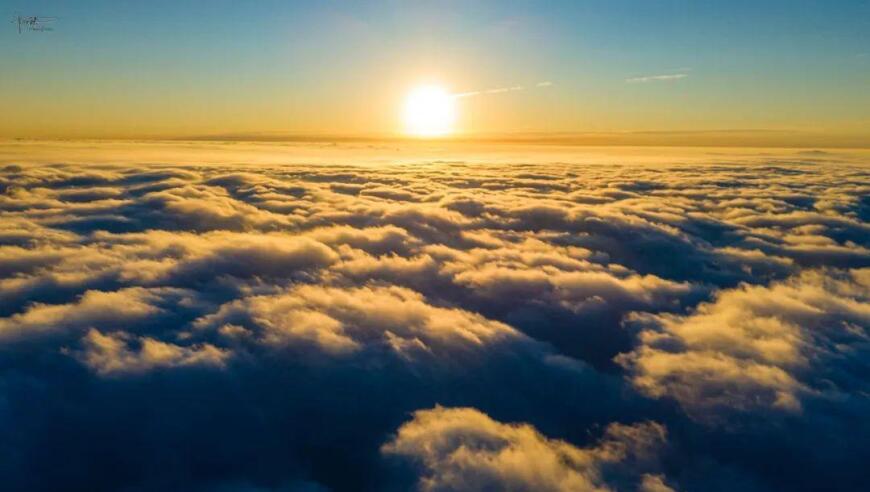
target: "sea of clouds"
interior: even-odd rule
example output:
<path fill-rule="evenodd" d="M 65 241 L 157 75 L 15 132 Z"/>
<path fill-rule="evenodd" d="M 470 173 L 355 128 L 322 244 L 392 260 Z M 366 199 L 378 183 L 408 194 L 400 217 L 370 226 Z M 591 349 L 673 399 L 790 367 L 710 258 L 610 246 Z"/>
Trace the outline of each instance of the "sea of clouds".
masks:
<path fill-rule="evenodd" d="M 393 159 L 380 163 L 281 163 L 133 161 L 66 162 L 60 157 L 33 163 L 4 153 L 0 162 L 0 480 L 3 490 L 153 491 L 488 490 L 571 491 L 859 490 L 866 485 L 870 435 L 870 173 L 866 159 L 838 153 L 716 154 L 670 163 L 637 161 L 577 162 L 547 154 L 521 161 Z"/>

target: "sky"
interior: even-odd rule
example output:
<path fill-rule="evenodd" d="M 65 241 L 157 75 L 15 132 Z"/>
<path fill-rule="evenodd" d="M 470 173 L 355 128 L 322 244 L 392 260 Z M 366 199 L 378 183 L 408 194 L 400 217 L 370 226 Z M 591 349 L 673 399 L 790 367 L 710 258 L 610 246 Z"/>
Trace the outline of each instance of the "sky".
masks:
<path fill-rule="evenodd" d="M 521 86 L 523 90 L 476 95 L 458 100 L 455 135 L 538 133 L 679 132 L 758 130 L 826 135 L 834 142 L 863 142 L 870 120 L 870 4 L 864 1 L 658 1 L 293 2 L 163 1 L 143 2 L 85 1 L 79 2 L 5 0 L 0 7 L 2 16 L 35 15 L 55 16 L 54 31 L 18 33 L 13 23 L 0 30 L 0 104 L 3 108 L 0 137 L 181 137 L 270 134 L 387 135 L 402 133 L 401 110 L 405 95 L 418 85 L 435 83 L 455 94 Z"/>

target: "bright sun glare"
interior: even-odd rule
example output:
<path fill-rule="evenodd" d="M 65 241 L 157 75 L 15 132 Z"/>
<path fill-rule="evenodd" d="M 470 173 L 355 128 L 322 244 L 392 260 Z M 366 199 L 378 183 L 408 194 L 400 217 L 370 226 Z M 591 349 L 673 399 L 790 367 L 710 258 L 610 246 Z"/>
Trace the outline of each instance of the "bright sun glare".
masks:
<path fill-rule="evenodd" d="M 441 87 L 432 85 L 416 87 L 407 97 L 404 110 L 404 120 L 406 132 L 412 135 L 427 137 L 441 136 L 452 132 L 455 116 L 455 98 Z"/>

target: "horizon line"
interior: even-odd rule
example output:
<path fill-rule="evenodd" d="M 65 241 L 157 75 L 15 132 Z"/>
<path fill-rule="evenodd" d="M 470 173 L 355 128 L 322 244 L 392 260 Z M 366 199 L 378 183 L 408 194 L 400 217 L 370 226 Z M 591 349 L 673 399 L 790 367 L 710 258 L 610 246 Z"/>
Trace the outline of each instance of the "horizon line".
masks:
<path fill-rule="evenodd" d="M 837 148 L 870 149 L 870 134 L 817 132 L 804 130 L 787 130 L 758 128 L 750 129 L 729 128 L 712 130 L 644 130 L 617 132 L 609 131 L 549 132 L 545 131 L 460 133 L 438 137 L 422 138 L 399 133 L 349 133 L 268 131 L 264 132 L 239 132 L 185 135 L 148 135 L 10 136 L 6 137 L 0 136 L 1 141 L 129 141 L 174 142 L 191 141 L 212 142 L 363 143 L 386 142 L 390 143 L 523 144 L 532 145 L 673 147 L 767 147 L 790 148 Z"/>

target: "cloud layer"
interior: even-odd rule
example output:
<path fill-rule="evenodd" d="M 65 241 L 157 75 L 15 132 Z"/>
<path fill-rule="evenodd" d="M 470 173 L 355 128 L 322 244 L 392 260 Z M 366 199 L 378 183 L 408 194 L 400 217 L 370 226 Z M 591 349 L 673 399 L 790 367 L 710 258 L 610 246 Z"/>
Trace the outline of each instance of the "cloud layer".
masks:
<path fill-rule="evenodd" d="M 146 164 L 16 163 L 0 164 L 0 475 L 9 490 L 409 490 L 847 490 L 863 483 L 862 464 L 867 460 L 870 329 L 870 171 L 849 155 L 791 152 L 750 155 L 711 154 L 688 162 L 601 164 L 553 159 L 546 152 L 522 162 L 493 158 L 352 164 L 171 164 Z"/>

